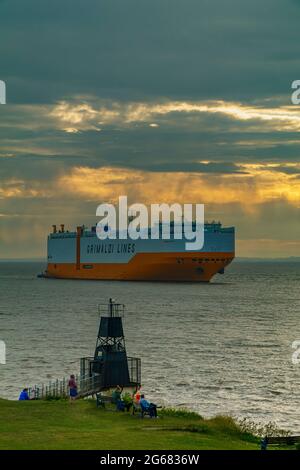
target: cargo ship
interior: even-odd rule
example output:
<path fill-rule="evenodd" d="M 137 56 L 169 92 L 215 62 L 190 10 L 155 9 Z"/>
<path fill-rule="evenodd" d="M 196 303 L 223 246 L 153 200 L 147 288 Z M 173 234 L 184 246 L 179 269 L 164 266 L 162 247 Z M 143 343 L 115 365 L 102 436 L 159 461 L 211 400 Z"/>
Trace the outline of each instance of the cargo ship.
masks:
<path fill-rule="evenodd" d="M 204 224 L 204 244 L 202 249 L 197 251 L 187 251 L 185 247 L 186 239 L 172 239 L 172 231 L 170 239 L 147 239 L 129 240 L 111 239 L 101 240 L 97 237 L 96 226 L 89 229 L 84 226 L 79 226 L 76 231 L 70 232 L 65 230 L 64 225 L 60 225 L 59 231 L 54 224 L 52 233 L 48 234 L 47 261 L 47 268 L 41 277 L 72 279 L 142 281 L 148 281 L 209 282 L 216 273 L 223 274 L 225 269 L 232 261 L 235 255 L 235 232 L 234 227 L 222 227 L 221 222 L 213 222 Z"/>

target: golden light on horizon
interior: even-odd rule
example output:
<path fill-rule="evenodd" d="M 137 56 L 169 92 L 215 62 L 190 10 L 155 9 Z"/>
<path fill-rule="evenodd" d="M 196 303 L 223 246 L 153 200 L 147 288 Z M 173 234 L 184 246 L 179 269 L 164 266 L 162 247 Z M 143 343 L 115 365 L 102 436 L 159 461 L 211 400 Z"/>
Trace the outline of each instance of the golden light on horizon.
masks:
<path fill-rule="evenodd" d="M 270 201 L 279 200 L 285 200 L 297 207 L 300 203 L 300 180 L 293 175 L 284 173 L 277 165 L 239 164 L 239 168 L 246 173 L 225 174 L 219 175 L 207 173 L 177 172 L 164 172 L 160 173 L 109 167 L 94 169 L 87 167 L 74 167 L 71 172 L 62 176 L 58 183 L 58 188 L 63 188 L 68 192 L 80 194 L 84 197 L 94 200 L 114 200 L 121 194 L 126 194 L 134 200 L 146 203 L 156 202 L 159 198 L 160 202 L 194 202 L 230 204 L 238 201 L 248 207 Z"/>

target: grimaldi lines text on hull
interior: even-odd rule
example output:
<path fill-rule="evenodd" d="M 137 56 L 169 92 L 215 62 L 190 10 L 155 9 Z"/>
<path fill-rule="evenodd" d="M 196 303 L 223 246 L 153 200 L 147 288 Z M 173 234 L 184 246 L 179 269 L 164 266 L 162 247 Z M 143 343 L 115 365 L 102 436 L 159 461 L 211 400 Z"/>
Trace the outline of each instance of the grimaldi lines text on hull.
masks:
<path fill-rule="evenodd" d="M 222 227 L 221 223 L 205 223 L 204 236 L 204 245 L 202 249 L 197 251 L 187 251 L 185 247 L 186 239 L 179 240 L 171 237 L 168 241 L 161 238 L 156 240 L 150 239 L 126 240 L 114 239 L 100 240 L 97 236 L 95 227 L 88 229 L 83 226 L 77 228 L 76 232 L 65 231 L 63 224 L 58 232 L 53 225 L 53 232 L 48 235 L 48 263 L 45 277 L 75 279 L 144 281 L 191 281 L 208 282 L 217 273 L 223 273 L 226 266 L 235 258 L 235 233 L 233 227 Z"/>

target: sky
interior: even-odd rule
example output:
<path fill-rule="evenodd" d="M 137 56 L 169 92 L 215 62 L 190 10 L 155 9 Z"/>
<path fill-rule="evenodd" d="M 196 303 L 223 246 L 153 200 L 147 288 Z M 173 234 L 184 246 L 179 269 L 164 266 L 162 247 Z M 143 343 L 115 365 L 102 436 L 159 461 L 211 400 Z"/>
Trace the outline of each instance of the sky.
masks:
<path fill-rule="evenodd" d="M 243 257 L 279 257 L 300 256 L 300 107 L 291 103 L 292 82 L 300 78 L 300 0 L 108 0 L 0 0 L 0 79 L 6 82 L 7 104 L 0 106 L 0 258 L 46 257 L 46 239 L 52 224 L 64 223 L 70 230 L 81 224 L 91 225 L 97 222 L 96 209 L 101 202 L 116 202 L 119 195 L 127 195 L 131 203 L 205 203 L 206 220 L 220 220 L 225 226 L 236 226 L 237 255 Z"/>

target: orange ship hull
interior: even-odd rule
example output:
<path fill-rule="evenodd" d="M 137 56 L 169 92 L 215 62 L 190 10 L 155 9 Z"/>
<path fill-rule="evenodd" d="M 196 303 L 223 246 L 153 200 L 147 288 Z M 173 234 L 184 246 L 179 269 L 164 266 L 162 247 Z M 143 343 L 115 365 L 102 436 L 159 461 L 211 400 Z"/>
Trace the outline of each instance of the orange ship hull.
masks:
<path fill-rule="evenodd" d="M 45 274 L 47 277 L 58 278 L 73 279 L 139 281 L 166 281 L 209 282 L 212 277 L 217 273 L 221 272 L 234 258 L 234 252 L 215 252 L 213 253 L 205 252 L 191 253 L 138 253 L 127 263 L 93 263 L 89 264 L 79 263 L 48 263 L 47 270 Z"/>

